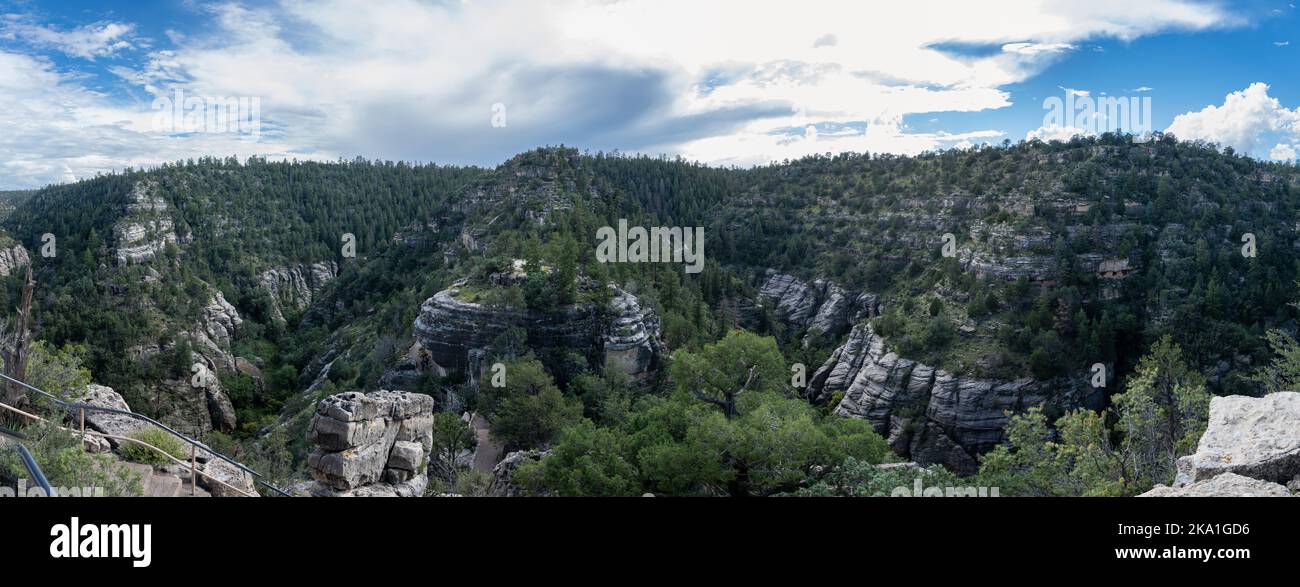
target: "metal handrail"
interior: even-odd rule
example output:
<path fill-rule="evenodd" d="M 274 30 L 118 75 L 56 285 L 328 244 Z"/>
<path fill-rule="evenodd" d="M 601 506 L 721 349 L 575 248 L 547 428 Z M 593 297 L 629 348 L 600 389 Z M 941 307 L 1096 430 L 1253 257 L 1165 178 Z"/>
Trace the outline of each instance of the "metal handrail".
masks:
<path fill-rule="evenodd" d="M 0 372 L 0 378 L 42 395 L 49 400 L 66 409 L 75 409 L 123 415 L 147 422 L 186 442 L 196 449 L 201 449 L 251 475 L 254 482 L 278 493 L 282 496 L 289 497 L 289 493 L 278 487 L 263 480 L 261 474 L 215 451 L 198 441 L 176 431 L 152 418 L 126 410 L 121 410 L 77 402 L 75 403 L 65 401 L 50 393 L 8 376 Z"/>
<path fill-rule="evenodd" d="M 182 466 L 187 467 L 191 474 L 191 484 L 193 485 L 198 475 L 232 490 L 233 491 L 246 497 L 258 497 L 255 493 L 251 494 L 224 481 L 208 473 L 199 470 L 194 460 L 195 450 L 192 445 L 191 452 L 191 460 L 188 464 L 164 450 L 152 444 L 135 438 L 112 435 L 99 432 L 82 430 L 78 432 L 68 428 L 54 425 L 58 428 L 81 435 L 84 443 L 84 437 L 91 435 L 102 438 L 116 440 L 120 442 L 128 442 L 143 446 Z M 14 413 L 36 421 L 46 421 L 46 419 L 0 402 L 0 409 Z"/>
<path fill-rule="evenodd" d="M 18 452 L 28 471 L 37 485 L 42 488 L 46 497 L 57 497 L 54 490 L 48 480 L 30 452 L 22 443 L 17 443 Z"/>

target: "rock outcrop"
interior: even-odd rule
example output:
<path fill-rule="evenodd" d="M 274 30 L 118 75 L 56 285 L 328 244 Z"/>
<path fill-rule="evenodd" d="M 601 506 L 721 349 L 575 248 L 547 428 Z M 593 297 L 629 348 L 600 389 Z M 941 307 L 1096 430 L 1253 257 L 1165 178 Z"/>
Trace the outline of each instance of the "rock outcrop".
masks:
<path fill-rule="evenodd" d="M 518 497 L 527 495 L 525 490 L 514 482 L 514 475 L 520 466 L 528 462 L 538 461 L 549 455 L 550 451 L 529 450 L 512 452 L 503 459 L 493 469 L 493 480 L 489 489 L 489 494 L 494 497 Z"/>
<path fill-rule="evenodd" d="M 526 332 L 529 344 L 539 348 L 560 348 L 574 350 L 603 364 L 614 364 L 635 379 L 645 381 L 653 377 L 661 351 L 659 322 L 651 309 L 642 307 L 635 296 L 611 285 L 613 296 L 606 313 L 589 304 L 563 306 L 552 312 L 541 312 L 505 307 L 497 307 L 461 300 L 459 286 L 439 292 L 423 304 L 414 325 L 415 338 L 440 369 L 477 376 L 474 361 L 503 334 L 515 327 Z"/>
<path fill-rule="evenodd" d="M 1225 473 L 1206 480 L 1179 487 L 1171 487 L 1160 485 L 1138 497 L 1290 497 L 1291 493 L 1287 488 L 1276 483 L 1255 479 L 1232 473 Z"/>
<path fill-rule="evenodd" d="M 139 263 L 151 259 L 164 250 L 167 245 L 177 243 L 178 239 L 174 229 L 174 224 L 169 214 L 169 206 L 166 200 L 157 193 L 160 186 L 152 182 L 138 182 L 130 194 L 125 216 L 113 226 L 116 242 L 116 257 L 119 264 Z"/>
<path fill-rule="evenodd" d="M 298 265 L 271 269 L 264 272 L 259 276 L 259 286 L 270 295 L 272 302 L 272 319 L 281 322 L 285 321 L 285 312 L 302 312 L 316 299 L 325 287 L 338 276 L 338 264 L 332 261 Z"/>
<path fill-rule="evenodd" d="M 759 301 L 765 305 L 770 304 L 774 309 L 778 319 L 789 326 L 807 331 L 804 341 L 805 347 L 819 340 L 834 340 L 849 330 L 850 325 L 879 314 L 879 300 L 874 294 L 864 293 L 853 294 L 845 291 L 834 283 L 818 279 L 809 284 L 793 276 L 770 271 L 759 289 Z"/>
<path fill-rule="evenodd" d="M 237 426 L 235 410 L 216 374 L 235 374 L 239 372 L 237 361 L 230 348 L 239 326 L 244 322 L 236 310 L 220 292 L 214 290 L 198 321 L 179 335 L 190 344 L 190 365 L 201 365 L 210 376 L 205 377 L 199 372 L 191 370 L 191 375 L 178 379 L 168 378 L 148 384 L 148 394 L 157 399 L 152 409 L 159 419 L 185 433 L 203 434 L 212 430 L 231 431 Z M 138 360 L 149 360 L 160 354 L 173 351 L 173 347 L 154 343 L 130 347 L 129 352 Z"/>
<path fill-rule="evenodd" d="M 448 372 L 433 361 L 432 354 L 416 340 L 400 358 L 381 375 L 379 382 L 380 387 L 385 389 L 409 391 L 416 388 L 425 376 L 445 377 Z"/>
<path fill-rule="evenodd" d="M 9 276 L 17 273 L 19 269 L 24 267 L 30 264 L 30 258 L 27 250 L 20 244 L 15 243 L 11 246 L 7 247 L 0 246 L 0 276 Z"/>
<path fill-rule="evenodd" d="M 1194 483 L 1230 473 L 1284 485 L 1300 476 L 1300 392 L 1282 392 L 1258 398 L 1243 396 L 1216 397 L 1212 399 L 1207 429 L 1201 438 L 1196 453 L 1181 460 L 1179 466 L 1182 480 Z"/>
<path fill-rule="evenodd" d="M 834 410 L 837 415 L 867 420 L 887 439 L 895 453 L 924 465 L 941 464 L 960 474 L 974 473 L 978 467 L 976 457 L 1005 441 L 1004 429 L 1010 415 L 1038 405 L 1053 406 L 1063 410 L 1081 407 L 1099 407 L 1100 394 L 1084 382 L 1061 379 L 1043 382 L 1027 378 L 1008 381 L 969 378 L 903 358 L 888 350 L 885 340 L 864 323 L 853 328 L 847 340 L 812 376 L 806 393 L 816 401 L 826 401 L 839 391 L 844 395 Z"/>
<path fill-rule="evenodd" d="M 127 437 L 149 425 L 143 421 L 123 414 L 95 411 L 85 411 L 85 423 L 87 429 L 118 437 Z M 87 405 L 124 411 L 131 411 L 125 399 L 110 387 L 90 383 L 80 396 L 73 398 L 74 402 L 87 404 Z M 68 423 L 75 427 L 80 426 L 80 410 L 66 413 Z M 122 441 L 110 437 L 107 441 L 113 448 L 119 447 Z"/>
<path fill-rule="evenodd" d="M 379 497 L 388 496 L 417 497 L 422 495 L 428 483 L 427 464 L 432 445 L 433 397 L 405 392 L 379 391 L 370 393 L 352 392 L 330 396 L 320 401 L 308 429 L 307 440 L 317 446 L 307 459 L 313 482 L 304 491 L 313 496 L 332 496 Z"/>
<path fill-rule="evenodd" d="M 611 325 L 602 337 L 605 364 L 614 366 L 623 372 L 642 380 L 648 379 L 662 349 L 659 342 L 660 326 L 653 312 L 641 306 L 638 299 L 631 294 L 618 290 L 610 304 L 611 314 Z"/>

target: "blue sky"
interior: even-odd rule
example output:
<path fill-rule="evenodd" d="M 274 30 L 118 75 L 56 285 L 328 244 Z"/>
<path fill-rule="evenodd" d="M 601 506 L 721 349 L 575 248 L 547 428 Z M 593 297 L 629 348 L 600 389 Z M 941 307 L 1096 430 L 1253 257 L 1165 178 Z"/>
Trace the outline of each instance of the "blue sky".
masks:
<path fill-rule="evenodd" d="M 1047 139 L 1128 127 L 1102 116 L 1050 119 L 1049 100 L 1149 99 L 1152 129 L 1217 143 L 1262 159 L 1294 160 L 1300 144 L 1300 15 L 1291 2 L 1003 0 L 997 3 L 921 0 L 897 3 L 658 0 L 264 0 L 253 2 L 41 2 L 0 1 L 0 129 L 0 188 L 25 188 L 82 178 L 117 169 L 206 155 L 331 159 L 361 157 L 492 165 L 533 146 L 562 143 L 589 150 L 665 153 L 721 165 L 752 165 L 815 153 L 865 150 L 906 154 L 1037 137 Z"/>

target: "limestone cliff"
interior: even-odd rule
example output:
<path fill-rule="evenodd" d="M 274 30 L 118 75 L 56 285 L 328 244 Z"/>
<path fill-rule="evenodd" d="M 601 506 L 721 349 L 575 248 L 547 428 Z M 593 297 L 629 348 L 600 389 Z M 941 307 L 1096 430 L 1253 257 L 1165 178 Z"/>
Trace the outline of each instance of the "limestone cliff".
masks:
<path fill-rule="evenodd" d="M 819 279 L 809 284 L 795 277 L 769 270 L 759 290 L 759 302 L 774 309 L 778 319 L 789 326 L 806 331 L 804 342 L 805 347 L 816 341 L 833 341 L 847 332 L 852 324 L 880 314 L 880 303 L 878 297 L 869 293 L 848 293 L 835 283 Z"/>
<path fill-rule="evenodd" d="M 159 187 L 156 182 L 138 182 L 130 194 L 130 200 L 126 208 L 125 215 L 112 227 L 116 240 L 116 257 L 119 264 L 141 263 L 154 257 L 164 250 L 167 245 L 177 243 L 178 239 L 167 201 L 158 193 Z"/>
<path fill-rule="evenodd" d="M 1041 404 L 1065 410 L 1083 406 L 1098 407 L 1102 395 L 1082 380 L 1061 379 L 1043 382 L 1027 378 L 1005 381 L 970 378 L 903 358 L 888 349 L 885 340 L 864 323 L 854 327 L 848 338 L 813 375 L 809 382 L 808 396 L 823 402 L 839 391 L 844 395 L 834 410 L 837 415 L 868 420 L 899 455 L 922 464 L 942 464 L 959 473 L 974 473 L 978 467 L 977 457 L 1005 440 L 1004 430 L 1010 415 Z"/>
<path fill-rule="evenodd" d="M 9 246 L 0 246 L 0 276 L 7 276 L 17 274 L 19 269 L 26 266 L 30 263 L 30 258 L 28 252 L 21 244 L 9 242 L 13 243 Z"/>
<path fill-rule="evenodd" d="M 258 278 L 258 286 L 270 295 L 272 301 L 271 318 L 280 322 L 285 322 L 285 312 L 299 312 L 305 310 L 319 295 L 324 288 L 338 276 L 338 264 L 332 261 L 273 268 L 261 273 Z"/>

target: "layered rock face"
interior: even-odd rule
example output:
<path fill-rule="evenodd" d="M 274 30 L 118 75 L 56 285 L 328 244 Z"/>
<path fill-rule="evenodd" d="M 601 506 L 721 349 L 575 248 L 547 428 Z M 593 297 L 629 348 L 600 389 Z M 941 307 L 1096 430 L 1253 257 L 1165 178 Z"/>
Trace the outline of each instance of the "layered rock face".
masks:
<path fill-rule="evenodd" d="M 1282 392 L 1258 398 L 1243 396 L 1226 396 L 1212 398 L 1208 424 L 1195 453 L 1178 460 L 1178 475 L 1172 487 L 1159 486 L 1143 496 L 1235 496 L 1245 494 L 1265 496 L 1289 496 L 1288 486 L 1300 489 L 1300 392 Z"/>
<path fill-rule="evenodd" d="M 658 339 L 660 331 L 660 324 L 651 310 L 642 308 L 637 297 L 620 290 L 610 304 L 612 313 L 611 326 L 603 337 L 605 364 L 614 366 L 623 372 L 643 380 L 649 377 L 661 348 Z"/>
<path fill-rule="evenodd" d="M 337 277 L 339 267 L 333 262 L 318 262 L 310 264 L 303 264 L 267 270 L 259 276 L 259 286 L 270 294 L 272 301 L 272 319 L 282 322 L 285 320 L 284 311 L 299 312 L 306 309 L 327 285 Z"/>
<path fill-rule="evenodd" d="M 561 348 L 574 350 L 616 366 L 635 379 L 646 380 L 652 376 L 661 350 L 659 323 L 652 310 L 642 307 L 636 297 L 610 285 L 614 295 L 605 322 L 595 308 L 589 305 L 566 306 L 550 313 L 482 305 L 461 300 L 457 286 L 440 292 L 423 304 L 414 325 L 414 333 L 418 342 L 440 368 L 476 376 L 475 359 L 482 356 L 497 338 L 513 327 L 526 331 L 529 344 L 539 348 Z"/>
<path fill-rule="evenodd" d="M 833 340 L 848 331 L 850 325 L 878 315 L 880 310 L 877 295 L 866 293 L 848 293 L 832 282 L 818 279 L 809 284 L 792 276 L 770 271 L 759 290 L 760 302 L 772 305 L 781 321 L 796 328 L 808 330 L 804 341 L 805 347 L 818 340 Z"/>
<path fill-rule="evenodd" d="M 1010 381 L 985 380 L 965 377 L 903 358 L 888 350 L 883 338 L 875 334 L 867 323 L 854 327 L 847 340 L 813 375 L 809 382 L 808 396 L 824 402 L 837 392 L 845 394 L 834 410 L 839 415 L 867 420 L 884 436 L 897 454 L 923 465 L 941 464 L 960 474 L 975 473 L 978 468 L 977 456 L 1005 441 L 1004 429 L 1011 413 L 1018 413 L 1037 405 L 1053 406 L 1065 410 L 1081 407 L 1096 407 L 1102 396 L 1083 381 L 1057 380 L 1042 382 L 1027 378 Z"/>
<path fill-rule="evenodd" d="M 9 248 L 0 247 L 0 276 L 9 276 L 17 273 L 19 269 L 30 264 L 30 258 L 27 250 L 21 244 L 15 244 Z"/>
<path fill-rule="evenodd" d="M 171 219 L 168 214 L 169 207 L 165 199 L 157 194 L 158 187 L 156 183 L 139 182 L 134 187 L 131 193 L 125 216 L 113 228 L 117 243 L 116 256 L 119 264 L 138 263 L 151 259 L 163 250 L 167 244 L 179 242 Z"/>
<path fill-rule="evenodd" d="M 432 448 L 433 397 L 405 392 L 378 391 L 370 393 L 351 392 L 332 396 L 320 401 L 308 429 L 307 440 L 316 446 L 307 461 L 314 482 L 303 489 L 312 496 L 330 496 L 381 497 L 386 496 L 419 497 L 427 485 L 427 458 Z"/>

